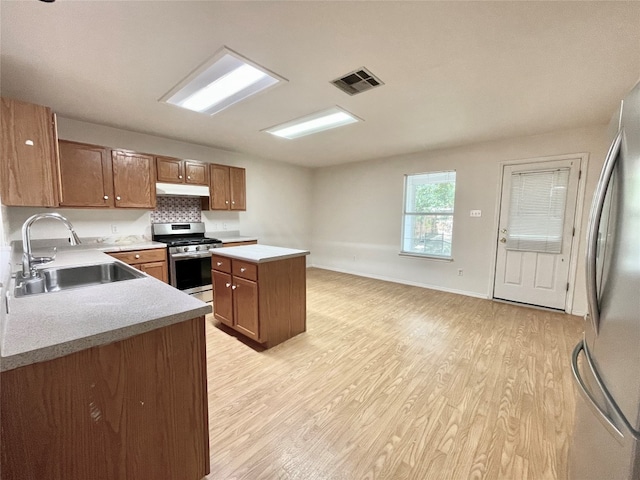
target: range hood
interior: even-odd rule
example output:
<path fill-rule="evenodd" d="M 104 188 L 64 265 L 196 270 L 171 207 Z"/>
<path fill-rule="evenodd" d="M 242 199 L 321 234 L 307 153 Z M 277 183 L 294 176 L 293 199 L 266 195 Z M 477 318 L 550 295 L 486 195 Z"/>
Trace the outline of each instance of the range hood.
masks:
<path fill-rule="evenodd" d="M 164 183 L 156 183 L 156 194 L 166 196 L 186 196 L 209 197 L 209 187 L 205 186 Z"/>

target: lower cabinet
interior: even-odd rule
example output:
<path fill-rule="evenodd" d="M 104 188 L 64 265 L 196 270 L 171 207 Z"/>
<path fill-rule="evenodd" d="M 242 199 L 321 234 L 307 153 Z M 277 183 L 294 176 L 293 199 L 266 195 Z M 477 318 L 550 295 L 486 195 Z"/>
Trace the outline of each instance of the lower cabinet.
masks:
<path fill-rule="evenodd" d="M 304 256 L 260 263 L 254 263 L 213 254 L 212 259 L 212 274 L 214 294 L 214 316 L 222 323 L 269 348 L 278 344 L 306 330 L 306 262 Z"/>
<path fill-rule="evenodd" d="M 130 265 L 168 284 L 168 275 L 166 253 L 166 248 L 159 248 L 157 249 L 150 249 L 122 252 L 117 252 L 109 253 L 109 255 Z"/>
<path fill-rule="evenodd" d="M 55 359 L 29 365 L 1 373 L 0 405 L 2 413 L 0 435 L 2 480 L 200 480 L 209 473 L 208 412 L 204 316 L 161 328 L 110 344 L 90 348 Z"/>

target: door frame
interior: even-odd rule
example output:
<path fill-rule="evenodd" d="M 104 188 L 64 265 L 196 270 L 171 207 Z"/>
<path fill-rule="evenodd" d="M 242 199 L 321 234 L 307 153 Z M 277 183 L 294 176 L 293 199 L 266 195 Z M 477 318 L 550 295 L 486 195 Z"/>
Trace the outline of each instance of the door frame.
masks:
<path fill-rule="evenodd" d="M 564 309 L 565 313 L 572 313 L 576 284 L 577 268 L 579 261 L 579 251 L 582 244 L 582 221 L 584 206 L 589 153 L 583 152 L 582 153 L 568 154 L 502 161 L 498 163 L 499 171 L 497 186 L 497 200 L 494 213 L 494 232 L 492 250 L 491 270 L 489 276 L 490 281 L 488 289 L 490 299 L 494 299 L 494 295 L 499 229 L 500 212 L 502 207 L 502 195 L 505 167 L 526 164 L 549 162 L 561 160 L 578 160 L 580 174 L 578 182 L 575 213 L 573 223 L 575 229 L 570 256 L 568 275 L 569 289 L 566 296 Z"/>

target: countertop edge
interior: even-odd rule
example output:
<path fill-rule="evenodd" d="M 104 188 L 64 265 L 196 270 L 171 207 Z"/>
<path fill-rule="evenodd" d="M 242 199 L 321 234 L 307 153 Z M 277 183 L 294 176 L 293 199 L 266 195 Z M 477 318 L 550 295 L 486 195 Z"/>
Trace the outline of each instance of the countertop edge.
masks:
<path fill-rule="evenodd" d="M 204 306 L 163 317 L 156 318 L 148 321 L 100 333 L 87 337 L 72 340 L 63 343 L 24 352 L 6 357 L 0 357 L 0 373 L 29 365 L 55 359 L 93 347 L 105 345 L 171 325 L 206 315 L 213 310 L 209 304 Z"/>
<path fill-rule="evenodd" d="M 217 255 L 239 260 L 241 260 L 253 263 L 265 263 L 282 260 L 304 256 L 310 255 L 310 251 L 305 251 L 288 254 L 278 255 L 270 257 L 266 257 L 258 259 L 239 253 L 228 253 L 223 251 L 223 249 L 217 249 L 211 253 L 213 255 Z"/>

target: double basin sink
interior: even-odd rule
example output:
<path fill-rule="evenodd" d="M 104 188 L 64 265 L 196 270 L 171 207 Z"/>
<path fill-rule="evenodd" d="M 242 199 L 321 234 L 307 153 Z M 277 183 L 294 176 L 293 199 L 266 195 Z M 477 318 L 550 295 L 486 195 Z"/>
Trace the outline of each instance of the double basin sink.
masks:
<path fill-rule="evenodd" d="M 21 280 L 19 275 L 16 281 L 15 296 L 20 297 L 35 294 L 40 294 L 116 282 L 140 278 L 145 276 L 142 272 L 128 265 L 118 262 L 73 267 L 66 267 L 42 269 L 39 277 Z"/>

